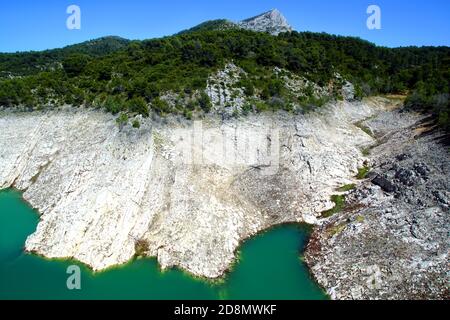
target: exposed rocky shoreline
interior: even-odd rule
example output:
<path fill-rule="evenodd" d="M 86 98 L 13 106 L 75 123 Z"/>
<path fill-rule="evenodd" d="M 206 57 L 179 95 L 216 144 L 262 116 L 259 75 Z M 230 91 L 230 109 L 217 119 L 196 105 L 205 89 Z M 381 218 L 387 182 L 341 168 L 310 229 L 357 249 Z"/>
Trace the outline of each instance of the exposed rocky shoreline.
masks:
<path fill-rule="evenodd" d="M 129 127 L 119 130 L 114 117 L 99 111 L 68 108 L 56 111 L 26 113 L 6 111 L 0 113 L 0 189 L 12 187 L 24 191 L 24 197 L 42 216 L 36 232 L 27 239 L 26 250 L 51 258 L 75 258 L 97 271 L 128 262 L 135 255 L 156 256 L 163 269 L 177 266 L 197 276 L 212 278 L 221 277 L 233 263 L 240 242 L 275 225 L 292 222 L 304 222 L 318 225 L 306 252 L 306 260 L 319 283 L 336 299 L 435 297 L 446 297 L 448 245 L 448 153 L 433 140 L 434 135 L 413 139 L 414 125 L 420 120 L 420 116 L 391 110 L 392 102 L 383 98 L 372 98 L 361 102 L 340 102 L 326 106 L 319 112 L 303 115 L 282 113 L 250 115 L 246 117 L 225 119 L 212 116 L 198 123 L 170 117 L 162 123 L 141 119 L 141 129 Z M 322 220 L 321 214 L 335 205 L 329 200 L 339 187 L 352 183 L 359 169 L 369 162 L 374 168 L 374 173 L 347 196 L 348 204 L 345 212 Z M 369 157 L 364 156 L 362 151 L 376 144 Z M 378 184 L 393 190 L 384 191 L 373 183 L 378 173 Z M 373 136 L 361 127 L 362 123 L 373 131 Z"/>
<path fill-rule="evenodd" d="M 98 111 L 69 109 L 59 111 L 24 113 L 5 112 L 0 116 L 1 140 L 0 161 L 0 188 L 14 187 L 24 192 L 24 198 L 42 214 L 36 231 L 26 241 L 26 249 L 51 258 L 72 257 L 98 270 L 125 263 L 135 255 L 138 240 L 140 254 L 156 257 L 163 268 L 178 266 L 198 276 L 218 278 L 232 265 L 239 242 L 265 229 L 284 222 L 302 222 L 315 223 L 321 212 L 333 206 L 330 197 L 336 187 L 347 183 L 364 161 L 360 149 L 372 143 L 373 139 L 353 124 L 374 114 L 384 104 L 374 101 L 365 103 L 341 103 L 324 108 L 321 113 L 294 116 L 286 113 L 252 115 L 244 118 L 223 121 L 218 116 L 194 123 L 173 118 L 162 124 L 143 119 L 140 130 L 127 126 L 120 132 L 113 116 Z"/>
<path fill-rule="evenodd" d="M 306 251 L 306 260 L 318 282 L 324 287 L 333 299 L 449 299 L 448 275 L 450 182 L 449 175 L 450 164 L 448 149 L 440 143 L 442 133 L 429 130 L 430 125 L 423 116 L 393 110 L 383 113 L 363 123 L 373 134 L 378 141 L 370 151 L 370 164 L 373 170 L 361 184 L 347 195 L 347 203 L 343 213 L 333 216 L 316 228 Z"/>

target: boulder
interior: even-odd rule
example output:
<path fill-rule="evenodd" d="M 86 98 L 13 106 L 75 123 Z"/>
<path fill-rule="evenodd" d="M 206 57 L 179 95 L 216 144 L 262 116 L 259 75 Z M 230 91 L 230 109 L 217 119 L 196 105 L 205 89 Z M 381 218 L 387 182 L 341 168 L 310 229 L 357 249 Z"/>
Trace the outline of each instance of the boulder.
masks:
<path fill-rule="evenodd" d="M 372 181 L 372 183 L 376 185 L 381 187 L 385 192 L 392 193 L 396 191 L 397 189 L 397 188 L 392 182 L 380 175 L 377 175 Z"/>

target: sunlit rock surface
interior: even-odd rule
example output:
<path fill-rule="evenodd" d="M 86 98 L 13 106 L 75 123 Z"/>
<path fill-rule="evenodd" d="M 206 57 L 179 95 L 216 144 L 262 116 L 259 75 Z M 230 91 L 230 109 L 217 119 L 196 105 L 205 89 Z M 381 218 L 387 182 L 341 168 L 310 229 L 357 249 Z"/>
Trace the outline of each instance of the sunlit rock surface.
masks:
<path fill-rule="evenodd" d="M 260 32 L 267 32 L 273 35 L 277 35 L 284 32 L 291 32 L 293 29 L 280 11 L 274 8 L 273 10 L 251 18 L 242 21 L 238 23 L 238 26 L 244 29 Z"/>
<path fill-rule="evenodd" d="M 24 198 L 41 213 L 41 220 L 35 233 L 27 239 L 26 249 L 51 258 L 72 257 L 98 270 L 125 263 L 135 255 L 137 242 L 145 243 L 145 254 L 156 257 L 163 268 L 177 266 L 199 276 L 213 278 L 221 276 L 231 265 L 239 242 L 278 223 L 301 221 L 316 223 L 321 212 L 334 206 L 329 199 L 337 187 L 350 182 L 365 159 L 359 150 L 373 143 L 373 139 L 353 124 L 379 112 L 385 106 L 377 100 L 360 103 L 343 102 L 324 107 L 319 114 L 295 115 L 282 113 L 253 115 L 240 119 L 223 120 L 212 116 L 200 122 L 170 119 L 163 125 L 145 119 L 139 130 L 127 126 L 120 132 L 113 116 L 97 111 L 67 108 L 59 111 L 24 113 L 4 112 L 0 113 L 0 188 L 13 187 L 24 191 Z"/>
<path fill-rule="evenodd" d="M 377 141 L 369 152 L 370 163 L 372 171 L 365 180 L 347 195 L 347 205 L 343 211 L 322 222 L 314 232 L 306 252 L 306 260 L 315 278 L 327 291 L 333 299 L 449 299 L 448 275 L 450 218 L 450 159 L 447 148 L 440 142 L 444 132 L 430 131 L 432 124 L 421 115 L 393 110 L 384 112 L 361 123 L 367 131 L 372 132 Z"/>

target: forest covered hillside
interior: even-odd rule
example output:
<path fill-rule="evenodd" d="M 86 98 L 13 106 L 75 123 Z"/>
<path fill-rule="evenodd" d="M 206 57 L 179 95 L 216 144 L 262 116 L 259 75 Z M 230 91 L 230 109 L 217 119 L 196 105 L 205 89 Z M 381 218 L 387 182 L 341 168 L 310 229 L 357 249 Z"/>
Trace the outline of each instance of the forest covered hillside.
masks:
<path fill-rule="evenodd" d="M 101 57 L 124 48 L 129 44 L 130 40 L 114 36 L 109 36 L 96 39 L 78 44 L 72 45 L 59 49 L 48 50 L 37 52 L 0 53 L 0 78 L 7 78 L 13 76 L 25 76 L 37 73 L 43 71 L 48 71 L 59 67 L 62 61 L 72 55 L 83 54 L 95 57 Z"/>
<path fill-rule="evenodd" d="M 408 95 L 405 106 L 433 113 L 442 127 L 449 128 L 450 47 L 426 47 L 384 48 L 357 38 L 307 32 L 288 32 L 275 36 L 266 33 L 232 28 L 223 30 L 224 20 L 219 20 L 179 34 L 163 38 L 140 41 L 130 41 L 116 37 L 107 37 L 60 49 L 37 52 L 9 54 L 0 54 L 0 106 L 7 107 L 19 106 L 29 109 L 59 106 L 65 104 L 102 108 L 113 113 L 135 113 L 147 116 L 153 112 L 159 114 L 182 114 L 186 116 L 208 113 L 211 109 L 211 101 L 205 93 L 209 76 L 222 69 L 229 61 L 245 71 L 236 85 L 250 98 L 248 104 L 257 104 L 258 108 L 250 105 L 248 110 L 277 109 L 293 110 L 292 103 L 306 108 L 317 107 L 331 99 L 342 99 L 339 87 L 349 81 L 354 85 L 355 97 L 394 93 Z M 334 88 L 327 97 L 318 99 L 311 88 L 305 88 L 302 96 L 293 95 L 286 88 L 282 74 L 274 72 L 274 68 L 297 75 L 322 88 Z M 160 98 L 169 92 L 177 96 L 179 103 L 172 105 Z"/>

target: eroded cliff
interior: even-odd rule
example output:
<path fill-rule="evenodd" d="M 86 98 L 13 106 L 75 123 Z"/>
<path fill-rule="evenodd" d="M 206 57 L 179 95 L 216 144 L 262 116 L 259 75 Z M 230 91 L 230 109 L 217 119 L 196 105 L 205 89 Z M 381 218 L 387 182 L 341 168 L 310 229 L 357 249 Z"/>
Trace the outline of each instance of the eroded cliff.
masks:
<path fill-rule="evenodd" d="M 360 150 L 373 143 L 373 139 L 354 124 L 375 114 L 385 107 L 382 101 L 374 99 L 363 103 L 343 102 L 325 107 L 321 112 L 295 116 L 282 113 L 267 113 L 223 121 L 212 116 L 199 122 L 171 119 L 162 124 L 143 119 L 140 130 L 126 127 L 120 132 L 113 116 L 97 111 L 68 109 L 58 111 L 26 113 L 3 112 L 0 118 L 0 162 L 0 188 L 14 187 L 24 191 L 24 197 L 42 216 L 36 231 L 26 241 L 26 249 L 51 258 L 72 257 L 98 270 L 125 263 L 135 255 L 138 242 L 142 254 L 156 257 L 163 268 L 178 266 L 196 275 L 212 278 L 220 277 L 231 265 L 240 241 L 274 225 L 286 222 L 303 222 L 316 223 L 321 212 L 332 207 L 330 196 L 338 186 L 349 183 L 365 160 Z"/>

